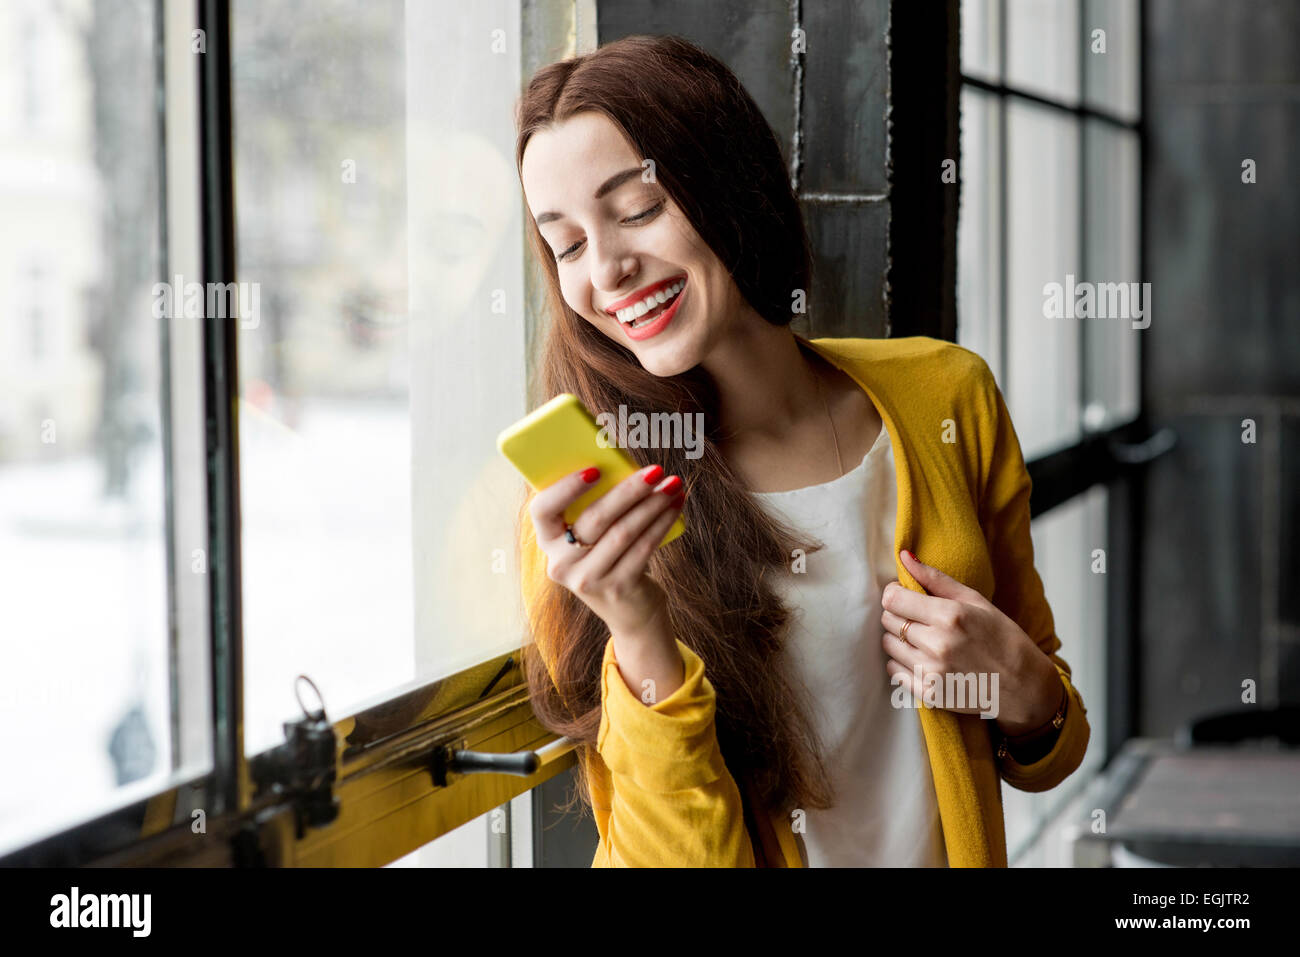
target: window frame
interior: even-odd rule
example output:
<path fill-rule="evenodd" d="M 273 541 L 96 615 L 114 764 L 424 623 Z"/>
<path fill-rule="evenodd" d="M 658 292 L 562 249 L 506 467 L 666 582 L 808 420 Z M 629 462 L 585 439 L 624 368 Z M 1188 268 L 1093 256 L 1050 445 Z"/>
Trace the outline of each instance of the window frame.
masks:
<path fill-rule="evenodd" d="M 1007 117 L 1006 104 L 1012 100 L 1074 117 L 1079 133 L 1079 227 L 1080 275 L 1088 274 L 1087 175 L 1087 120 L 1094 120 L 1137 135 L 1139 164 L 1137 188 L 1139 207 L 1138 278 L 1146 274 L 1145 171 L 1148 141 L 1146 122 L 1146 1 L 1139 0 L 1139 103 L 1137 119 L 1132 120 L 1086 103 L 1086 57 L 1079 57 L 1079 104 L 1073 104 L 1006 84 L 1007 40 L 1007 0 L 989 0 L 996 3 L 1000 81 L 994 82 L 967 74 L 958 67 L 959 92 L 968 87 L 997 98 L 998 153 L 999 257 L 1000 278 L 997 322 L 998 368 L 1007 371 L 1008 317 Z M 1083 435 L 1079 440 L 1026 462 L 1034 487 L 1031 497 L 1031 515 L 1035 517 L 1077 496 L 1093 485 L 1125 477 L 1128 469 L 1151 460 L 1131 461 L 1126 452 L 1141 436 L 1150 436 L 1145 397 L 1145 356 L 1139 339 L 1139 403 L 1137 413 L 1126 421 L 1090 433 L 1082 424 Z M 1079 355 L 1080 408 L 1086 407 L 1088 386 L 1088 349 L 1082 340 Z M 1087 0 L 1076 0 L 1080 38 L 1086 35 Z M 1081 326 L 1085 339 L 1089 326 Z"/>
<path fill-rule="evenodd" d="M 1103 484 L 1107 491 L 1107 552 L 1109 559 L 1106 587 L 1106 734 L 1102 765 L 1108 765 L 1139 726 L 1138 690 L 1141 685 L 1140 625 L 1141 611 L 1137 575 L 1142 566 L 1143 506 L 1147 465 L 1173 447 L 1173 434 L 1166 428 L 1153 433 L 1147 398 L 1148 357 L 1141 338 L 1137 339 L 1137 411 L 1127 420 L 1094 431 L 1081 421 L 1079 439 L 1025 462 L 1032 483 L 1030 511 L 1033 520 Z M 999 304 L 995 336 L 1000 370 L 1007 370 L 1008 314 L 1008 275 L 1007 102 L 1016 101 L 1074 118 L 1079 132 L 1079 229 L 1080 275 L 1088 275 L 1087 155 L 1090 120 L 1136 135 L 1138 161 L 1136 191 L 1138 205 L 1137 280 L 1147 275 L 1148 241 L 1147 165 L 1149 160 L 1148 105 L 1148 6 L 1146 0 L 1137 0 L 1138 115 L 1132 120 L 1090 103 L 1087 82 L 1087 55 L 1080 52 L 1077 105 L 1007 84 L 1007 0 L 988 0 L 997 18 L 998 82 L 969 75 L 958 64 L 958 95 L 968 87 L 996 98 L 998 157 L 996 204 L 999 208 Z M 1089 387 L 1088 325 L 1083 324 L 1079 352 L 1080 409 L 1086 408 Z M 1088 37 L 1088 0 L 1076 0 L 1080 43 Z M 1059 808 L 1087 783 L 1080 780 L 1054 807 Z M 1031 847 L 1047 822 L 1037 824 L 1024 844 Z"/>

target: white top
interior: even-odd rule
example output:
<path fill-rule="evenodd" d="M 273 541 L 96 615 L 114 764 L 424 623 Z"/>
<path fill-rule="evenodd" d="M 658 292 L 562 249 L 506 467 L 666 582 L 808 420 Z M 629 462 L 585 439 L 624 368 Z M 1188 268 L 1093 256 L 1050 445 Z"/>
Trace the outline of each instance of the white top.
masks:
<path fill-rule="evenodd" d="M 819 732 L 835 794 L 835 807 L 805 811 L 803 840 L 810 867 L 948 866 L 934 786 L 919 716 L 914 708 L 893 708 L 890 698 L 895 689 L 886 670 L 880 598 L 884 585 L 898 577 L 893 550 L 897 505 L 896 475 L 890 437 L 883 426 L 875 443 L 855 469 L 828 483 L 782 492 L 752 494 L 766 510 L 826 546 L 804 556 L 802 572 L 795 561 L 773 583 L 794 614 L 789 637 L 794 668 L 810 690 L 815 726 Z"/>

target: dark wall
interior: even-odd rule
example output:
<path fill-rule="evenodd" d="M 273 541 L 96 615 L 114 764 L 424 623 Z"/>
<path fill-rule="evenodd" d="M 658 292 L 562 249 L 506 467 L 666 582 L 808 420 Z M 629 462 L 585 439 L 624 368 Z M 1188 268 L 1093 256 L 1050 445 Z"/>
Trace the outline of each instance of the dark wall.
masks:
<path fill-rule="evenodd" d="M 1148 0 L 1145 108 L 1149 131 L 1145 176 L 1146 278 L 1152 282 L 1153 322 L 1144 335 L 1146 403 L 1154 425 L 1175 428 L 1180 444 L 1152 466 L 1147 485 L 1143 576 L 1141 729 L 1144 734 L 1167 735 L 1185 720 L 1219 709 L 1241 708 L 1242 681 L 1254 678 L 1261 705 L 1300 701 L 1300 504 L 1300 182 L 1296 176 L 1300 131 L 1300 4 L 1290 0 L 1257 0 L 1227 4 L 1210 0 Z M 1242 162 L 1255 160 L 1257 183 L 1242 183 Z M 1255 420 L 1256 443 L 1243 443 L 1243 419 Z"/>
<path fill-rule="evenodd" d="M 658 0 L 599 0 L 597 35 L 600 44 L 631 34 L 680 34 L 727 63 L 756 101 L 778 137 L 798 192 L 814 250 L 814 280 L 807 320 L 796 320 L 793 329 L 810 336 L 885 336 L 887 332 L 886 282 L 889 218 L 886 122 L 888 0 L 793 4 L 786 0 Z M 797 28 L 805 32 L 807 53 L 792 55 L 792 32 Z"/>

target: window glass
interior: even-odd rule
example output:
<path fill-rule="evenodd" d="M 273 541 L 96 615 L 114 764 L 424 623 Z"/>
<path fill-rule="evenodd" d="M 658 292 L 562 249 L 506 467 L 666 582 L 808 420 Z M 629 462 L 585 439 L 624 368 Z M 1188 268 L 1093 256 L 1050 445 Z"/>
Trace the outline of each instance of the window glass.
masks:
<path fill-rule="evenodd" d="M 152 288 L 157 278 L 160 186 L 152 47 L 154 6 L 150 0 L 50 3 L 33 1 L 0 4 L 0 234 L 0 433 L 0 744 L 8 772 L 0 786 L 0 849 L 26 843 L 161 787 L 175 760 L 169 681 L 168 591 L 161 388 L 161 321 L 154 316 Z"/>
<path fill-rule="evenodd" d="M 1003 795 L 1009 857 L 1014 858 L 1034 840 L 1038 827 L 1056 815 L 1085 781 L 1102 766 L 1107 732 L 1106 653 L 1107 575 L 1112 572 L 1106 535 L 1107 493 L 1104 486 L 1097 486 L 1035 519 L 1031 524 L 1035 568 L 1041 577 L 1061 647 L 1059 654 L 1071 667 L 1071 681 L 1085 701 L 1090 732 L 1089 744 L 1080 768 L 1059 789 L 1032 793 L 1004 787 Z"/>
<path fill-rule="evenodd" d="M 1086 182 L 1084 215 L 1086 222 L 1088 278 L 1097 284 L 1099 308 L 1104 298 L 1106 317 L 1082 321 L 1086 356 L 1086 398 L 1082 423 L 1089 430 L 1112 428 L 1134 418 L 1139 411 L 1140 343 L 1153 317 L 1154 304 L 1149 287 L 1139 283 L 1139 148 L 1137 134 L 1097 120 L 1086 120 L 1083 126 Z"/>
<path fill-rule="evenodd" d="M 1021 90 L 1072 104 L 1079 101 L 1079 72 L 1082 43 L 1079 33 L 1078 0 L 1005 0 L 1007 21 L 1007 45 L 1006 84 Z"/>
<path fill-rule="evenodd" d="M 958 228 L 957 300 L 958 304 L 957 342 L 983 356 L 999 383 L 1003 383 L 1000 350 L 1002 338 L 1001 274 L 1001 196 L 999 190 L 1001 163 L 998 116 L 1002 107 L 998 97 L 972 88 L 964 88 L 961 95 L 961 192 Z"/>
<path fill-rule="evenodd" d="M 1086 703 L 1091 736 L 1084 761 L 1085 771 L 1100 763 L 1106 746 L 1106 655 L 1107 576 L 1121 570 L 1112 568 L 1107 531 L 1108 496 L 1106 487 L 1099 484 L 1048 512 L 1031 522 L 1036 568 L 1040 574 L 1062 646 L 1060 653 L 1071 667 L 1071 679 Z"/>
<path fill-rule="evenodd" d="M 1008 239 L 1007 342 L 1006 397 L 1026 461 L 1077 441 L 1080 435 L 1080 325 L 1085 321 L 1075 317 L 1069 290 L 1080 282 L 1079 155 L 1079 129 L 1073 116 L 1021 101 L 1006 101 L 1008 137 L 1007 174 Z"/>
<path fill-rule="evenodd" d="M 1137 0 L 1083 0 L 1085 36 L 1080 41 L 1085 70 L 1085 105 L 1109 112 L 1123 119 L 1136 120 L 1140 111 L 1139 92 L 1140 6 Z"/>
<path fill-rule="evenodd" d="M 406 684 L 454 672 L 520 644 L 514 524 L 525 486 L 495 448 L 495 434 L 525 413 L 522 204 L 513 158 L 513 107 L 521 83 L 518 0 L 462 5 L 450 19 L 438 5 L 387 0 L 236 0 L 232 7 L 236 195 L 240 281 L 259 291 L 256 322 L 242 316 L 239 335 L 246 752 L 253 753 L 282 741 L 281 722 L 294 716 L 293 678 L 302 671 L 318 685 L 332 717 L 381 700 Z"/>
<path fill-rule="evenodd" d="M 961 71 L 967 75 L 992 82 L 999 82 L 1001 75 L 1001 66 L 999 56 L 999 0 L 962 0 L 960 12 L 961 46 Z"/>

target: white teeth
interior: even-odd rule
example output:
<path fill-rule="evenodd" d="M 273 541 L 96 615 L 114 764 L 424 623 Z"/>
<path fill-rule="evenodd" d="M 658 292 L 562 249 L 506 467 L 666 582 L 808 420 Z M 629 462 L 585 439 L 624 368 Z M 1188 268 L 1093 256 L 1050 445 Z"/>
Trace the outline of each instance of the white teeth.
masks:
<path fill-rule="evenodd" d="M 619 321 L 626 324 L 630 324 L 661 304 L 676 296 L 685 285 L 686 280 L 682 279 L 671 286 L 660 290 L 634 305 L 618 311 L 616 315 Z"/>

